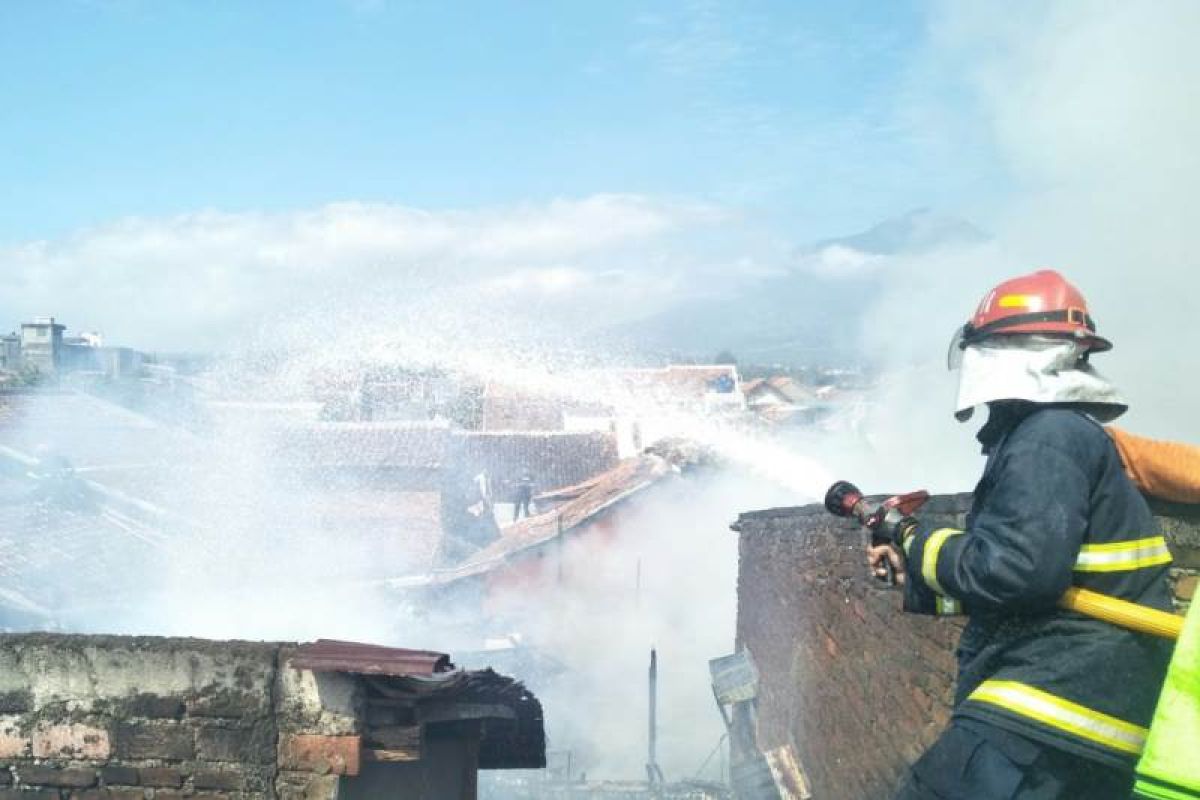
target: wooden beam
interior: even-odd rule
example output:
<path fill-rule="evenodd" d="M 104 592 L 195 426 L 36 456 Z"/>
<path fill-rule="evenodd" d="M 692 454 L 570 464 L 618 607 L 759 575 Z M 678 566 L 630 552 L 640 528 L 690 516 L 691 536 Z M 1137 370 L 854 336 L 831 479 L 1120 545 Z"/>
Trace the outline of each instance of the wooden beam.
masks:
<path fill-rule="evenodd" d="M 446 702 L 421 704 L 417 709 L 418 716 L 422 723 L 444 722 L 483 719 L 516 720 L 516 714 L 513 708 L 507 705 L 495 704 L 481 704 Z"/>
<path fill-rule="evenodd" d="M 419 750 L 415 752 L 409 750 L 369 748 L 362 750 L 362 760 L 368 762 L 393 763 L 409 763 L 421 760 L 421 754 Z"/>
<path fill-rule="evenodd" d="M 412 750 L 419 753 L 422 745 L 422 730 L 420 725 L 404 726 L 369 726 L 363 736 L 370 746 L 379 746 L 385 749 L 391 749 Z"/>

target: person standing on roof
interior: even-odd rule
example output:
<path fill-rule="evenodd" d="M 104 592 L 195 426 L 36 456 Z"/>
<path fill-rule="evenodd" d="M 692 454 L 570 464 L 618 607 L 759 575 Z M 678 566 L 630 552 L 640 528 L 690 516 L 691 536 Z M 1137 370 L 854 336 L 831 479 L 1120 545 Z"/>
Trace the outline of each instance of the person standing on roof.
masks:
<path fill-rule="evenodd" d="M 964 422 L 978 405 L 988 406 L 989 418 L 977 436 L 988 459 L 963 530 L 939 528 L 908 518 L 892 527 L 892 543 L 870 548 L 868 562 L 879 575 L 887 558 L 905 579 L 905 610 L 920 613 L 964 613 L 969 617 L 957 650 L 959 668 L 954 709 L 948 728 L 910 770 L 896 800 L 1129 798 L 1135 762 L 1142 750 L 1170 656 L 1170 643 L 1058 608 L 1055 601 L 1074 585 L 1165 611 L 1171 608 L 1166 578 L 1170 554 L 1145 501 L 1127 477 L 1113 443 L 1101 426 L 1128 408 L 1115 387 L 1090 366 L 1090 355 L 1111 349 L 1111 343 L 1098 335 L 1082 294 L 1055 271 L 1044 270 L 1006 281 L 990 291 L 951 344 L 951 361 L 960 370 L 956 417 Z"/>
<path fill-rule="evenodd" d="M 526 517 L 530 517 L 530 508 L 534 492 L 533 479 L 527 470 L 522 472 L 521 477 L 516 486 L 514 499 L 513 522 L 517 521 L 523 512 Z"/>

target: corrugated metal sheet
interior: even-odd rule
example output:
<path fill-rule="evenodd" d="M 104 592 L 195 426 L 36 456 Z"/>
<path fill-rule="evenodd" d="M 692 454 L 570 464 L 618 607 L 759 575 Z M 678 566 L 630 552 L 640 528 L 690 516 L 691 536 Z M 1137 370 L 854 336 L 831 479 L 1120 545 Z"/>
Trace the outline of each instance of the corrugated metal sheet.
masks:
<path fill-rule="evenodd" d="M 321 672 L 342 672 L 354 674 L 406 677 L 430 676 L 455 669 L 447 654 L 425 651 L 394 648 L 358 643 L 322 639 L 299 647 L 290 660 L 291 666 Z"/>

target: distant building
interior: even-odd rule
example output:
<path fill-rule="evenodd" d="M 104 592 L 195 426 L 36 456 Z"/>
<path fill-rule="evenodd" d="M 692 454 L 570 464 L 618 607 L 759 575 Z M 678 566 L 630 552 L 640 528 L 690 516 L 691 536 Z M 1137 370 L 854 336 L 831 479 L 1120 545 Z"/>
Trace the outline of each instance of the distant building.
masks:
<path fill-rule="evenodd" d="M 564 374 L 554 389 L 518 388 L 499 382 L 488 383 L 483 396 L 483 431 L 555 431 L 611 433 L 617 437 L 619 457 L 628 457 L 640 452 L 644 445 L 675 434 L 695 420 L 717 417 L 735 417 L 748 407 L 736 365 L 671 365 L 663 368 L 586 370 Z"/>
<path fill-rule="evenodd" d="M 56 323 L 54 317 L 43 317 L 22 325 L 20 339 L 21 357 L 24 364 L 34 368 L 44 374 L 53 374 L 58 371 L 61 361 L 63 349 L 63 332 L 66 326 Z"/>
<path fill-rule="evenodd" d="M 59 364 L 61 372 L 83 372 L 101 374 L 110 378 L 130 378 L 139 376 L 142 369 L 143 355 L 139 352 L 127 347 L 106 347 L 93 343 L 100 340 L 86 336 L 64 338 L 60 355 Z"/>
<path fill-rule="evenodd" d="M 114 378 L 123 378 L 136 377 L 141 373 L 143 365 L 143 353 L 127 347 L 96 347 L 103 372 L 108 376 Z"/>
<path fill-rule="evenodd" d="M 42 317 L 21 325 L 20 334 L 15 333 L 0 337 L 0 369 L 13 372 L 26 368 L 34 369 L 43 375 L 54 375 L 73 372 L 93 373 L 113 378 L 135 378 L 140 376 L 143 366 L 143 354 L 130 348 L 104 346 L 102 334 L 92 332 L 83 333 L 79 336 L 63 336 L 67 326 L 57 322 L 54 317 Z"/>
<path fill-rule="evenodd" d="M 828 404 L 818 398 L 818 392 L 803 385 L 786 375 L 778 375 L 744 382 L 742 388 L 748 407 L 761 421 L 776 425 L 811 425 L 826 417 L 829 412 Z"/>
<path fill-rule="evenodd" d="M 594 397 L 607 399 L 612 405 L 612 416 L 607 425 L 618 437 L 618 455 L 624 458 L 640 452 L 644 447 L 662 439 L 685 434 L 690 427 L 701 420 L 720 418 L 735 418 L 746 410 L 746 400 L 741 388 L 740 376 L 736 365 L 670 365 L 664 368 L 600 370 L 586 374 L 586 385 Z M 568 430 L 602 429 L 601 420 L 570 415 L 565 422 Z"/>
<path fill-rule="evenodd" d="M 21 337 L 15 332 L 8 335 L 0 336 L 0 370 L 15 372 L 19 371 L 22 365 L 21 356 Z"/>
<path fill-rule="evenodd" d="M 482 430 L 490 432 L 533 431 L 564 431 L 564 408 L 570 405 L 570 399 L 549 391 L 523 388 L 499 381 L 491 381 L 485 387 L 482 399 Z"/>

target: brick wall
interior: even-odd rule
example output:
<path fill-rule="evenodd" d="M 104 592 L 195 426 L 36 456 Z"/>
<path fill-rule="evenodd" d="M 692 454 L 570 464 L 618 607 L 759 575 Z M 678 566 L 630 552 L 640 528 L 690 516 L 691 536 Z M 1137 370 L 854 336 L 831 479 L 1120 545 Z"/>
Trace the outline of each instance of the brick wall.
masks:
<path fill-rule="evenodd" d="M 0 799 L 58 798 L 136 800 L 180 798 L 335 798 L 339 776 L 357 771 L 360 736 L 353 679 L 281 667 L 290 645 L 181 639 L 24 634 L 0 636 Z"/>
<path fill-rule="evenodd" d="M 906 766 L 936 737 L 948 718 L 955 670 L 953 651 L 961 627 L 958 621 L 901 614 L 899 593 L 870 578 L 864 566 L 864 536 L 853 523 L 832 517 L 819 505 L 744 513 L 733 527 L 740 532 L 737 643 L 750 648 L 761 671 L 759 736 L 763 748 L 794 743 L 819 797 L 845 800 L 888 797 Z M 1191 600 L 1200 570 L 1200 507 L 1160 506 L 1154 507 L 1177 561 L 1171 577 L 1181 607 Z M 921 515 L 941 524 L 961 524 L 970 495 L 934 496 Z"/>

